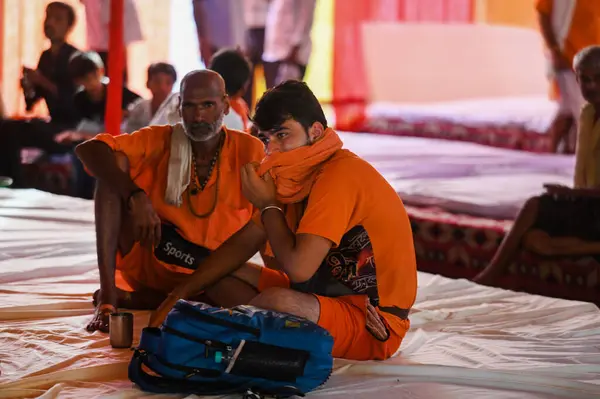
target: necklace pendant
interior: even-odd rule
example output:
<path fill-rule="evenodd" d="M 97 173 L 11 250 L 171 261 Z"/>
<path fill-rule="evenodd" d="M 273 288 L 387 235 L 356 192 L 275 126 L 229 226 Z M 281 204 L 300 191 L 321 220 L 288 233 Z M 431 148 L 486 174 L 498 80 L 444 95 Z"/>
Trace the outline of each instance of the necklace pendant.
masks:
<path fill-rule="evenodd" d="M 190 194 L 193 196 L 197 195 L 198 193 L 198 189 L 194 187 L 195 188 L 191 188 L 190 190 Z"/>

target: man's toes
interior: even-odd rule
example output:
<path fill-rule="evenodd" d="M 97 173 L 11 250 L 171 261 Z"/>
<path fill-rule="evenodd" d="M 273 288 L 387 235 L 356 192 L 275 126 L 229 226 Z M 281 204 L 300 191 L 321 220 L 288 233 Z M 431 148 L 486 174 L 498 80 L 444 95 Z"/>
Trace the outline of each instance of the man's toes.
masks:
<path fill-rule="evenodd" d="M 100 291 L 98 288 L 93 294 L 93 306 L 96 307 L 97 307 L 100 293 Z"/>
<path fill-rule="evenodd" d="M 109 324 L 107 323 L 101 322 L 103 323 L 100 323 L 98 330 L 102 332 L 107 333 L 109 332 Z"/>

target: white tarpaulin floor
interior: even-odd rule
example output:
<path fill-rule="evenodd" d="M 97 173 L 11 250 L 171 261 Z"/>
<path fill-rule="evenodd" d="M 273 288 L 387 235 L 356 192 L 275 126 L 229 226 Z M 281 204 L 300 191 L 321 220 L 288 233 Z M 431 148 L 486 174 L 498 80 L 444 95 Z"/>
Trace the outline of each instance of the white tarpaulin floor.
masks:
<path fill-rule="evenodd" d="M 412 328 L 404 341 L 400 356 L 382 363 L 372 362 L 360 363 L 336 362 L 336 371 L 324 388 L 309 396 L 326 398 L 512 398 L 519 399 L 557 397 L 586 398 L 600 397 L 600 324 L 600 311 L 592 304 L 547 298 L 480 286 L 464 280 L 456 280 L 420 273 L 418 299 L 411 316 Z M 83 398 L 103 397 L 120 398 L 156 397 L 137 391 L 127 379 L 126 372 L 130 351 L 111 349 L 106 335 L 99 333 L 89 334 L 83 329 L 92 314 L 91 295 L 98 285 L 95 251 L 92 202 L 38 192 L 0 189 L 0 397 Z M 148 320 L 149 312 L 136 312 L 135 326 L 137 334 Z M 452 366 L 432 368 L 427 365 Z"/>

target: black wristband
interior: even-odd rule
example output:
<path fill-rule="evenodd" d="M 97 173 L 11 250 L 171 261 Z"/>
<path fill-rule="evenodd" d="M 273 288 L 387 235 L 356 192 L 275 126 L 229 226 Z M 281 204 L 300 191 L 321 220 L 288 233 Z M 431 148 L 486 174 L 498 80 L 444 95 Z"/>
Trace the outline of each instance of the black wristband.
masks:
<path fill-rule="evenodd" d="M 145 191 L 141 188 L 138 187 L 130 192 L 125 203 L 128 210 L 130 209 L 130 201 L 134 195 L 135 195 L 141 192 L 145 193 Z"/>

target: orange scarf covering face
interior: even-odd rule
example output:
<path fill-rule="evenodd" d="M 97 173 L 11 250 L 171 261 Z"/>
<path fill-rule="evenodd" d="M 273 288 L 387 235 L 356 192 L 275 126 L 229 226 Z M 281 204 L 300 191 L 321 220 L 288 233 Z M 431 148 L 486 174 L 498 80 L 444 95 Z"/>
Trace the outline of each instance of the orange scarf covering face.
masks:
<path fill-rule="evenodd" d="M 277 188 L 277 200 L 283 204 L 291 204 L 303 201 L 309 194 L 313 184 L 320 170 L 320 165 L 326 161 L 337 151 L 342 148 L 343 143 L 335 131 L 327 127 L 322 137 L 310 145 L 300 147 L 289 152 L 276 152 L 264 158 L 258 170 L 258 175 L 262 176 L 266 173 L 270 173 Z"/>

